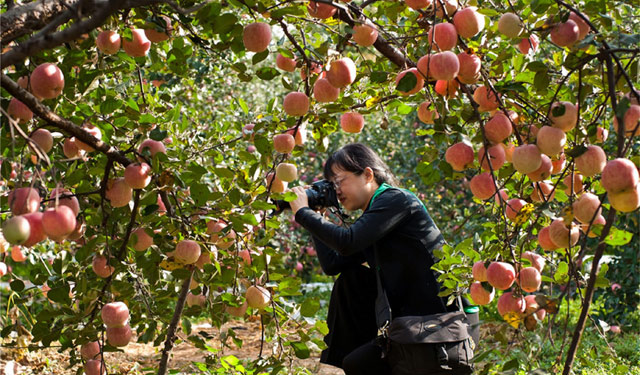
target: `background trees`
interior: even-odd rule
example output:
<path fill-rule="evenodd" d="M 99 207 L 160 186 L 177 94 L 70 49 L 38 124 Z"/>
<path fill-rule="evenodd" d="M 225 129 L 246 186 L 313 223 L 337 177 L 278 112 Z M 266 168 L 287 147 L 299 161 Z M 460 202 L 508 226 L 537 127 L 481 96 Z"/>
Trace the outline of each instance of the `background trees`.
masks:
<path fill-rule="evenodd" d="M 515 273 L 537 264 L 533 252 L 547 261 L 538 271 L 543 286 L 526 307 L 522 285 L 510 284 L 505 294 L 515 299 L 515 308 L 499 308 L 507 325 L 542 332 L 538 322 L 542 308 L 551 314 L 579 298 L 581 312 L 563 328 L 569 341 L 554 350 L 570 372 L 596 287 L 610 287 L 601 260 L 605 254 L 638 254 L 632 239 L 638 211 L 638 16 L 633 3 L 540 1 L 511 3 L 375 1 L 353 2 L 236 1 L 206 2 L 121 1 L 8 3 L 2 18 L 3 130 L 1 136 L 4 222 L 27 214 L 30 237 L 18 248 L 4 244 L 9 286 L 5 301 L 20 317 L 4 323 L 3 337 L 26 328 L 34 342 L 47 345 L 56 340 L 66 349 L 109 338 L 98 314 L 108 302 L 126 302 L 136 339 L 163 348 L 159 373 L 163 373 L 178 328 L 204 349 L 206 339 L 190 331 L 189 317 L 205 316 L 218 326 L 232 315 L 245 315 L 244 292 L 254 285 L 268 288 L 268 304 L 249 301 L 252 311 L 259 310 L 269 338 L 278 350 L 265 366 L 278 366 L 286 353 L 304 356 L 325 328 L 303 324 L 294 338 L 280 330 L 297 315 L 312 316 L 318 308 L 316 300 L 290 305 L 290 297 L 300 293 L 301 278 L 290 270 L 296 267 L 307 239 L 291 232 L 286 216 L 270 216 L 270 198 L 288 199 L 278 178 L 265 179 L 282 162 L 296 164 L 299 177 L 289 184 L 310 183 L 319 173 L 324 155 L 347 141 L 364 141 L 385 154 L 405 185 L 421 194 L 449 241 L 439 257 L 443 283 L 450 295 L 471 285 L 471 266 L 477 262 L 507 262 Z M 196 241 L 200 250 L 186 255 L 173 253 L 181 241 Z M 125 180 L 135 166 L 150 169 L 135 186 Z M 620 283 L 626 295 L 637 296 L 637 283 Z M 275 146 L 274 137 L 289 133 L 292 139 Z M 37 225 L 40 214 L 58 225 Z M 521 328 L 514 340 L 528 345 Z M 619 318 L 630 329 L 638 322 Z M 557 316 L 542 321 L 555 327 Z M 626 263 L 637 268 L 637 256 Z M 516 367 L 534 366 L 518 361 Z"/>

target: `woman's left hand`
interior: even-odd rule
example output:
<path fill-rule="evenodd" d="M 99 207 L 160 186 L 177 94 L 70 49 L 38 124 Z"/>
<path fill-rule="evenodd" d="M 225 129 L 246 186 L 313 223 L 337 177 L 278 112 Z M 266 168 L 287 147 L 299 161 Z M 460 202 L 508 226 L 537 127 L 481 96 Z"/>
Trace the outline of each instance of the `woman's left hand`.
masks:
<path fill-rule="evenodd" d="M 301 208 L 309 206 L 308 202 L 308 198 L 306 192 L 304 188 L 300 186 L 296 186 L 291 189 L 292 192 L 296 193 L 297 197 L 296 199 L 290 202 L 290 204 L 293 214 L 295 215 L 297 211 Z"/>

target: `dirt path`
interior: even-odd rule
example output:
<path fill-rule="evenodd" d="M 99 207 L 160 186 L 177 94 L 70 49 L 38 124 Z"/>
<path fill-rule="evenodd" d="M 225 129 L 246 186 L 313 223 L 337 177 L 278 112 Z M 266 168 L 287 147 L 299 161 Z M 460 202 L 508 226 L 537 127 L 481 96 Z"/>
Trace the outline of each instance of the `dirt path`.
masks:
<path fill-rule="evenodd" d="M 0 348 L 0 375 L 75 375 L 79 365 L 69 367 L 70 359 L 69 351 L 59 353 L 53 348 L 31 352 L 5 348 Z M 161 348 L 155 348 L 150 344 L 132 343 L 125 347 L 123 353 L 105 353 L 105 359 L 110 374 L 125 375 L 134 375 L 156 373 L 161 353 Z M 234 330 L 236 337 L 243 341 L 243 346 L 239 348 L 233 344 L 232 340 L 227 340 L 231 348 L 224 348 L 218 355 L 233 355 L 241 359 L 257 359 L 260 348 L 260 322 L 242 321 L 232 321 L 228 326 Z M 188 342 L 180 342 L 173 349 L 169 369 L 180 371 L 180 374 L 195 374 L 200 373 L 191 362 L 204 362 L 208 353 L 197 348 Z M 319 352 L 312 353 L 311 357 L 304 360 L 297 359 L 290 364 L 291 369 L 304 368 L 312 374 L 327 375 L 343 375 L 342 371 L 334 367 L 319 364 Z M 204 325 L 194 325 L 192 332 L 204 331 L 212 337 L 206 344 L 217 349 L 221 349 L 220 332 L 205 323 Z M 272 348 L 272 343 L 265 343 L 262 353 L 269 354 Z"/>

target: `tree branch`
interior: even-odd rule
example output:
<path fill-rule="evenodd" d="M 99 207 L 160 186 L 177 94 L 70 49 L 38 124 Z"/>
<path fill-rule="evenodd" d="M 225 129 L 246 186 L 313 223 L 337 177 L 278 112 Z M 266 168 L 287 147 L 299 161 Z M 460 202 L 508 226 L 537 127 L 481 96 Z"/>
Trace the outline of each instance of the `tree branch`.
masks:
<path fill-rule="evenodd" d="M 176 303 L 176 306 L 173 317 L 168 328 L 164 348 L 162 351 L 162 356 L 159 364 L 158 375 L 165 375 L 167 370 L 167 366 L 171 350 L 172 350 L 176 332 L 184 307 L 190 284 L 193 277 L 194 270 L 192 270 L 189 276 L 184 281 L 182 285 L 179 297 Z"/>
<path fill-rule="evenodd" d="M 0 15 L 0 25 L 2 25 L 0 32 L 0 39 L 2 44 L 5 45 L 11 41 L 44 27 L 66 9 L 63 3 L 58 0 L 40 0 L 17 6 Z M 77 4 L 78 0 L 69 0 L 69 5 Z"/>
<path fill-rule="evenodd" d="M 69 135 L 73 136 L 97 150 L 105 154 L 110 158 L 125 166 L 132 163 L 122 152 L 102 141 L 96 138 L 81 127 L 70 121 L 57 115 L 53 112 L 30 93 L 17 85 L 18 84 L 4 74 L 0 74 L 2 88 L 6 89 L 11 95 L 26 105 L 34 113 L 46 121 L 52 126 L 64 131 Z"/>

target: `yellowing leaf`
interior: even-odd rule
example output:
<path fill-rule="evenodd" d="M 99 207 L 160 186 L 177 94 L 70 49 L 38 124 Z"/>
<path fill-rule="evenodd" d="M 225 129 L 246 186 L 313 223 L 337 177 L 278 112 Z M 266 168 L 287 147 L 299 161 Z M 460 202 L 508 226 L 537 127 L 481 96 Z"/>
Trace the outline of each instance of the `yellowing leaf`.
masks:
<path fill-rule="evenodd" d="M 503 318 L 508 324 L 517 329 L 522 321 L 522 317 L 517 313 L 512 311 L 507 313 L 503 316 Z"/>
<path fill-rule="evenodd" d="M 159 264 L 162 269 L 164 269 L 168 271 L 172 271 L 176 269 L 181 268 L 183 265 L 179 263 L 172 260 L 166 259 L 162 261 Z"/>
<path fill-rule="evenodd" d="M 526 203 L 517 214 L 515 220 L 513 221 L 517 224 L 522 224 L 528 221 L 535 209 L 534 205 L 530 203 Z"/>
<path fill-rule="evenodd" d="M 368 99 L 365 103 L 367 108 L 370 108 L 374 106 L 378 103 L 380 102 L 381 98 L 378 96 Z"/>

